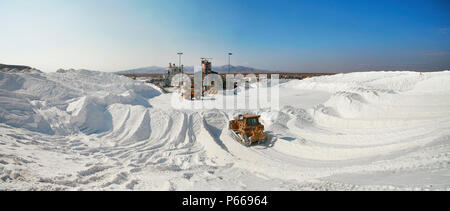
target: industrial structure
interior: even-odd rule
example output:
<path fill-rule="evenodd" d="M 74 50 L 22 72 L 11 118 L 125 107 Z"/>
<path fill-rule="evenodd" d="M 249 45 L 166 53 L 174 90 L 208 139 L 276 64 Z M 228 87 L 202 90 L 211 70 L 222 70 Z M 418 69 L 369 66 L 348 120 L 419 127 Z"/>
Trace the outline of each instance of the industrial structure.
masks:
<path fill-rule="evenodd" d="M 202 86 L 201 85 L 201 90 L 194 86 L 194 82 L 191 83 L 191 88 L 186 90 L 182 92 L 182 96 L 183 98 L 192 100 L 195 99 L 199 99 L 205 95 L 206 94 L 217 94 L 218 90 L 216 89 L 214 81 L 209 84 L 205 84 L 204 82 L 205 82 L 204 78 L 209 74 L 218 74 L 217 72 L 213 71 L 212 70 L 212 61 L 211 63 L 212 58 L 201 58 L 201 67 L 202 67 L 201 71 L 195 72 L 194 73 L 194 81 L 196 77 L 197 78 L 200 78 Z"/>
<path fill-rule="evenodd" d="M 206 92 L 214 88 L 215 85 L 213 81 L 212 84 L 205 84 L 204 81 L 204 77 L 209 74 L 219 74 L 216 72 L 212 71 L 212 61 L 211 63 L 212 58 L 201 58 L 202 70 L 202 76 L 203 92 Z"/>
<path fill-rule="evenodd" d="M 183 73 L 184 67 L 184 65 L 176 66 L 175 64 L 169 63 L 169 66 L 165 75 L 164 76 L 164 86 L 167 87 L 171 87 L 171 83 L 172 79 L 175 75 Z"/>

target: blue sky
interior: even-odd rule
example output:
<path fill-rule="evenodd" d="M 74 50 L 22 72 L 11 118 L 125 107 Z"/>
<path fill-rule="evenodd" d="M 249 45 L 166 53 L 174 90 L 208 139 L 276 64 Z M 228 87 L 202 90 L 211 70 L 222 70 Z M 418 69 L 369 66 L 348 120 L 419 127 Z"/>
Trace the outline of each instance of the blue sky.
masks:
<path fill-rule="evenodd" d="M 343 72 L 373 70 L 437 70 L 450 69 L 450 1 L 444 0 L 294 0 L 0 0 L 0 26 L 0 63 L 30 65 L 46 71 L 54 71 L 59 68 L 82 68 L 107 71 L 111 71 L 156 65 L 165 66 L 170 62 L 178 62 L 176 52 L 184 52 L 183 61 L 184 65 L 198 65 L 201 57 L 212 57 L 214 65 L 227 65 L 227 52 L 233 52 L 232 64 L 273 70 L 305 72 Z"/>

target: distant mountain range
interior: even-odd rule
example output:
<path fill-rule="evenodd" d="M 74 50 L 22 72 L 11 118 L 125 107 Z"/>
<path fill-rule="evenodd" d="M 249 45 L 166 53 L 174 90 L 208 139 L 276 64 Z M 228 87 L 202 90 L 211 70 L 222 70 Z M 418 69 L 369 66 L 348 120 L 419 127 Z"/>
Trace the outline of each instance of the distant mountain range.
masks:
<path fill-rule="evenodd" d="M 120 74 L 135 74 L 158 73 L 164 73 L 167 71 L 167 67 L 153 66 L 140 68 L 125 70 L 114 72 Z M 12 65 L 0 64 L 0 71 L 4 71 L 9 72 L 9 71 L 20 72 L 41 72 L 34 68 L 28 66 L 20 65 Z M 273 71 L 254 68 L 250 67 L 242 66 L 230 66 L 230 73 L 252 73 L 277 72 L 279 71 Z M 219 73 L 228 73 L 228 65 L 223 65 L 221 66 L 212 66 L 212 70 Z M 190 73 L 194 72 L 194 66 L 185 66 L 184 68 L 185 72 Z"/>
<path fill-rule="evenodd" d="M 116 72 L 116 73 L 121 74 L 135 74 L 156 73 L 164 73 L 167 71 L 167 67 L 152 66 L 148 66 L 150 67 L 136 68 L 137 69 L 124 70 Z M 278 72 L 276 71 L 264 70 L 250 67 L 242 66 L 230 66 L 230 72 L 235 73 L 242 73 L 263 72 Z M 228 71 L 228 65 L 225 65 L 221 66 L 213 66 L 212 69 L 213 71 L 221 73 L 227 73 Z M 184 68 L 185 72 L 194 72 L 194 67 L 192 66 L 185 66 Z"/>
<path fill-rule="evenodd" d="M 115 73 L 122 74 L 134 74 L 151 73 L 161 73 L 165 72 L 167 68 L 156 66 L 148 66 L 150 67 L 146 67 L 133 69 L 118 71 Z"/>

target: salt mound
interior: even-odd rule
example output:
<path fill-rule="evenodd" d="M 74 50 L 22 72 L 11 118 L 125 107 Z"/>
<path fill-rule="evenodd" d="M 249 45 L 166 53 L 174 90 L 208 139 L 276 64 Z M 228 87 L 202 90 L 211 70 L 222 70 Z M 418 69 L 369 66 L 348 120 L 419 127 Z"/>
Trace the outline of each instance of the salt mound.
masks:
<path fill-rule="evenodd" d="M 108 112 L 111 113 L 113 130 L 107 137 L 113 138 L 117 138 L 123 144 L 141 141 L 144 140 L 149 139 L 152 132 L 151 124 L 151 120 L 149 110 L 142 106 L 134 106 L 119 104 L 115 104 L 108 107 Z"/>
<path fill-rule="evenodd" d="M 106 132 L 112 128 L 112 118 L 107 108 L 114 104 L 137 105 L 149 108 L 148 99 L 160 95 L 161 91 L 149 85 L 132 80 L 128 78 L 109 73 L 84 70 L 60 70 L 55 73 L 20 73 L 0 72 L 0 122 L 15 127 L 22 127 L 29 130 L 50 134 L 68 134 L 80 131 L 87 134 Z"/>
<path fill-rule="evenodd" d="M 98 103 L 95 98 L 85 96 L 76 101 L 68 105 L 67 111 L 72 114 L 72 124 L 78 127 L 83 133 L 88 134 L 99 133 L 108 131 L 111 127 L 111 116 L 105 109 L 103 105 Z"/>
<path fill-rule="evenodd" d="M 5 123 L 8 125 L 19 128 L 24 128 L 29 130 L 43 133 L 48 134 L 54 134 L 45 118 L 36 111 L 28 98 L 30 96 L 19 94 L 14 94 L 9 92 L 5 90 L 0 90 L 0 123 Z"/>
<path fill-rule="evenodd" d="M 366 72 L 360 73 L 360 72 L 314 77 L 299 81 L 290 81 L 282 86 L 297 89 L 312 89 L 332 92 L 347 91 L 351 91 L 355 89 L 376 90 L 374 91 L 385 93 L 393 93 L 404 92 L 414 90 L 418 90 L 419 86 L 429 86 L 427 87 L 420 87 L 420 89 L 426 88 L 424 90 L 435 91 L 444 88 L 446 90 L 450 89 L 449 85 L 444 85 L 450 76 L 448 73 L 449 71 L 419 73 L 421 72 L 399 71 L 379 71 L 375 72 Z M 436 84 L 433 82 L 439 82 Z M 434 86 L 430 84 L 435 84 Z M 443 87 L 438 86 L 443 85 Z"/>

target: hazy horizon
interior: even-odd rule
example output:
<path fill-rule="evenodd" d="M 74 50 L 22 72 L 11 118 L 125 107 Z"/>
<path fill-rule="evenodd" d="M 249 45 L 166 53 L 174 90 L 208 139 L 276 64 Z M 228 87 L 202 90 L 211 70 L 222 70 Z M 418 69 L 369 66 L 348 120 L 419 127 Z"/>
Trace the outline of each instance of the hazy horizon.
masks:
<path fill-rule="evenodd" d="M 60 68 L 89 69 L 109 72 L 155 66 L 166 67 L 169 62 L 178 64 L 177 52 L 183 52 L 183 64 L 187 66 L 199 65 L 201 56 L 213 58 L 213 66 L 228 65 L 228 52 L 232 52 L 231 65 L 287 72 L 344 72 L 386 70 L 408 70 L 425 71 L 448 70 L 450 66 L 450 3 L 444 0 L 433 0 L 359 1 L 355 0 L 335 1 L 249 0 L 245 1 L 233 0 L 132 0 L 128 1 L 110 0 L 0 0 L 3 17 L 0 21 L 4 29 L 0 34 L 0 63 L 31 66 L 47 72 L 55 71 Z"/>

